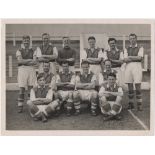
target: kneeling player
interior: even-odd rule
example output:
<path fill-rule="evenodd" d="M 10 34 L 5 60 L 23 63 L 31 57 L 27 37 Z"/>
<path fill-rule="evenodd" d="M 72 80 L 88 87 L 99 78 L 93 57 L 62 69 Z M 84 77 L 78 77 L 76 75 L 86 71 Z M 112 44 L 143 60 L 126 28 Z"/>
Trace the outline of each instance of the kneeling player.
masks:
<path fill-rule="evenodd" d="M 101 112 L 105 115 L 104 120 L 116 119 L 120 119 L 122 118 L 118 115 L 121 111 L 122 109 L 121 100 L 122 102 L 123 92 L 122 88 L 117 85 L 116 80 L 116 75 L 114 73 L 110 73 L 108 76 L 108 83 L 102 84 L 104 85 L 100 88 L 99 95 L 100 104 Z"/>
<path fill-rule="evenodd" d="M 56 74 L 55 78 L 57 90 L 57 93 L 55 93 L 55 98 L 59 99 L 61 103 L 61 104 L 62 106 L 62 103 L 65 108 L 67 112 L 67 115 L 70 116 L 73 108 L 73 92 L 75 88 L 75 77 L 74 73 L 69 70 L 69 63 L 66 61 L 62 62 L 62 72 L 60 72 L 57 74 Z"/>
<path fill-rule="evenodd" d="M 48 85 L 47 87 L 45 84 L 45 79 L 43 74 L 39 74 L 37 78 L 37 83 L 38 83 L 37 87 L 32 88 L 30 94 L 30 100 L 27 101 L 27 102 L 29 109 L 30 115 L 35 119 L 33 120 L 37 120 L 41 119 L 44 122 L 46 122 L 48 117 L 54 112 L 55 112 L 57 108 L 59 105 L 59 101 L 57 100 L 53 101 L 53 94 L 52 89 L 50 89 Z"/>
<path fill-rule="evenodd" d="M 97 107 L 97 102 L 98 94 L 96 90 L 95 89 L 96 77 L 89 69 L 89 63 L 87 61 L 83 61 L 81 64 L 82 69 L 82 73 L 78 76 L 76 78 L 76 87 L 77 91 L 74 91 L 73 95 L 74 101 L 75 111 L 75 115 L 78 115 L 80 112 L 80 102 L 83 101 L 89 101 L 91 104 L 91 113 L 94 117 L 95 116 L 97 115 L 96 111 Z"/>

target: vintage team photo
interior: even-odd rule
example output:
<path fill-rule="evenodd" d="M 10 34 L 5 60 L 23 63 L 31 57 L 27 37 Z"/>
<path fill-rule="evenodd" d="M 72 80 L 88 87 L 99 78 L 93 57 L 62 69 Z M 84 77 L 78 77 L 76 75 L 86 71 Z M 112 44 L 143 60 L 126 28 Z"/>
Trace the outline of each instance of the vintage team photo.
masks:
<path fill-rule="evenodd" d="M 5 48 L 6 94 L 5 128 L 7 131 L 52 130 L 91 130 L 110 131 L 112 130 L 149 131 L 151 124 L 151 102 L 150 98 L 151 82 L 151 24 L 147 23 L 142 24 L 134 23 L 97 24 L 95 23 L 74 24 L 70 23 L 47 23 L 34 24 L 29 23 L 25 24 L 19 23 L 7 23 L 5 26 Z"/>

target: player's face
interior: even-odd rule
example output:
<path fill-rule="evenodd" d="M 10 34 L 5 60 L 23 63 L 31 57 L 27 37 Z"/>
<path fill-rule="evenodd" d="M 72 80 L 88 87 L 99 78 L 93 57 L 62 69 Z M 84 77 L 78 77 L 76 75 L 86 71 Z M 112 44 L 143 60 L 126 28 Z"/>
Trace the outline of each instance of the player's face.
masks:
<path fill-rule="evenodd" d="M 44 35 L 42 39 L 44 44 L 48 44 L 50 39 L 50 36 L 48 35 Z"/>
<path fill-rule="evenodd" d="M 50 66 L 50 64 L 48 63 L 44 63 L 43 68 L 44 72 L 49 72 Z"/>
<path fill-rule="evenodd" d="M 89 39 L 88 43 L 89 43 L 90 48 L 95 48 L 96 41 L 93 39 Z"/>
<path fill-rule="evenodd" d="M 82 66 L 81 66 L 84 74 L 88 74 L 89 70 L 89 65 L 87 64 L 82 64 Z"/>
<path fill-rule="evenodd" d="M 40 78 L 38 81 L 38 85 L 40 86 L 44 86 L 45 85 L 45 81 L 44 77 Z"/>
<path fill-rule="evenodd" d="M 68 38 L 63 38 L 63 43 L 64 47 L 69 47 L 70 45 L 70 39 Z"/>
<path fill-rule="evenodd" d="M 105 68 L 107 71 L 111 70 L 111 62 L 110 61 L 106 61 L 105 64 Z"/>
<path fill-rule="evenodd" d="M 111 87 L 112 86 L 116 83 L 116 81 L 115 77 L 111 76 L 108 76 L 108 83 Z"/>
<path fill-rule="evenodd" d="M 69 72 L 69 66 L 66 62 L 66 64 L 62 64 L 63 73 L 64 72 L 66 73 Z"/>
<path fill-rule="evenodd" d="M 131 45 L 135 45 L 137 43 L 137 39 L 136 36 L 129 36 L 129 40 Z"/>
<path fill-rule="evenodd" d="M 109 45 L 111 49 L 115 49 L 116 48 L 116 44 L 115 40 L 113 40 L 109 42 Z"/>
<path fill-rule="evenodd" d="M 23 38 L 23 43 L 25 48 L 28 48 L 30 45 L 30 39 L 29 38 L 25 38 L 24 40 Z"/>

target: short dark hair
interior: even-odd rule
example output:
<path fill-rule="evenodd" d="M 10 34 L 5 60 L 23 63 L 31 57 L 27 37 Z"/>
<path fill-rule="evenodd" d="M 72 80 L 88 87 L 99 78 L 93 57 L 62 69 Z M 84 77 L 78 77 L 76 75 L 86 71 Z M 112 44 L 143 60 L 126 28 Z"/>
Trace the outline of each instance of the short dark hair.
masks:
<path fill-rule="evenodd" d="M 43 67 L 45 63 L 46 64 L 49 64 L 50 67 L 50 62 L 43 62 Z"/>
<path fill-rule="evenodd" d="M 50 35 L 47 33 L 43 33 L 42 35 L 42 39 L 44 35 L 45 37 L 47 34 L 50 38 Z"/>
<path fill-rule="evenodd" d="M 89 38 L 88 36 L 88 41 L 91 40 L 96 40 L 94 36 L 90 36 Z"/>
<path fill-rule="evenodd" d="M 89 65 L 89 62 L 85 60 L 82 60 L 81 65 L 81 66 L 87 64 Z"/>
<path fill-rule="evenodd" d="M 109 59 L 106 59 L 104 62 L 104 64 L 108 61 L 112 63 L 113 62 Z"/>
<path fill-rule="evenodd" d="M 134 33 L 132 33 L 128 36 L 130 37 L 131 36 L 135 36 L 136 40 L 137 39 L 137 35 Z"/>
<path fill-rule="evenodd" d="M 108 44 L 110 41 L 115 41 L 115 44 L 117 40 L 114 38 L 109 38 L 108 40 Z"/>
<path fill-rule="evenodd" d="M 28 35 L 24 35 L 23 38 L 23 40 L 28 39 L 30 40 L 30 36 Z"/>
<path fill-rule="evenodd" d="M 37 81 L 42 78 L 44 78 L 44 73 L 39 73 L 37 77 Z"/>
<path fill-rule="evenodd" d="M 66 60 L 62 61 L 61 65 L 66 64 L 70 65 L 68 64 L 70 63 Z"/>
<path fill-rule="evenodd" d="M 67 36 L 63 36 L 65 37 L 62 37 L 62 39 L 69 38 L 67 39 L 71 39 Z"/>
<path fill-rule="evenodd" d="M 111 72 L 109 75 L 108 73 L 108 77 L 111 76 L 115 78 L 116 80 L 116 74 Z"/>

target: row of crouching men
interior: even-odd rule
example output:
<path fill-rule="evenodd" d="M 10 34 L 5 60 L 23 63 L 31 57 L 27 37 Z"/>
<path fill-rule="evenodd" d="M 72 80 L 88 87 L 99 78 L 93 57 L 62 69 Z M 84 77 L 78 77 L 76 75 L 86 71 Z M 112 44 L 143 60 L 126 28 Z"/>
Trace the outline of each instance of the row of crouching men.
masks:
<path fill-rule="evenodd" d="M 123 96 L 123 92 L 122 88 L 118 86 L 116 79 L 116 75 L 114 71 L 110 70 L 109 72 L 102 74 L 102 78 L 100 77 L 99 85 L 97 88 L 96 81 L 97 79 L 95 74 L 89 70 L 89 63 L 86 61 L 82 61 L 81 65 L 82 71 L 76 74 L 69 70 L 69 65 L 67 61 L 62 63 L 62 71 L 54 75 L 49 72 L 50 67 L 50 63 L 44 63 L 43 68 L 44 72 L 37 75 L 37 81 L 36 86 L 33 87 L 30 92 L 30 100 L 27 101 L 28 108 L 30 113 L 34 120 L 41 120 L 44 122 L 53 115 L 59 115 L 63 108 L 67 116 L 74 115 L 78 116 L 81 112 L 81 105 L 85 100 L 90 106 L 90 112 L 92 116 L 96 116 L 99 113 L 98 108 L 104 116 L 104 120 L 115 119 L 119 119 L 122 117 L 118 114 L 121 112 L 122 106 L 121 102 Z M 110 60 L 107 60 L 103 63 L 107 63 L 107 69 L 109 66 Z"/>

